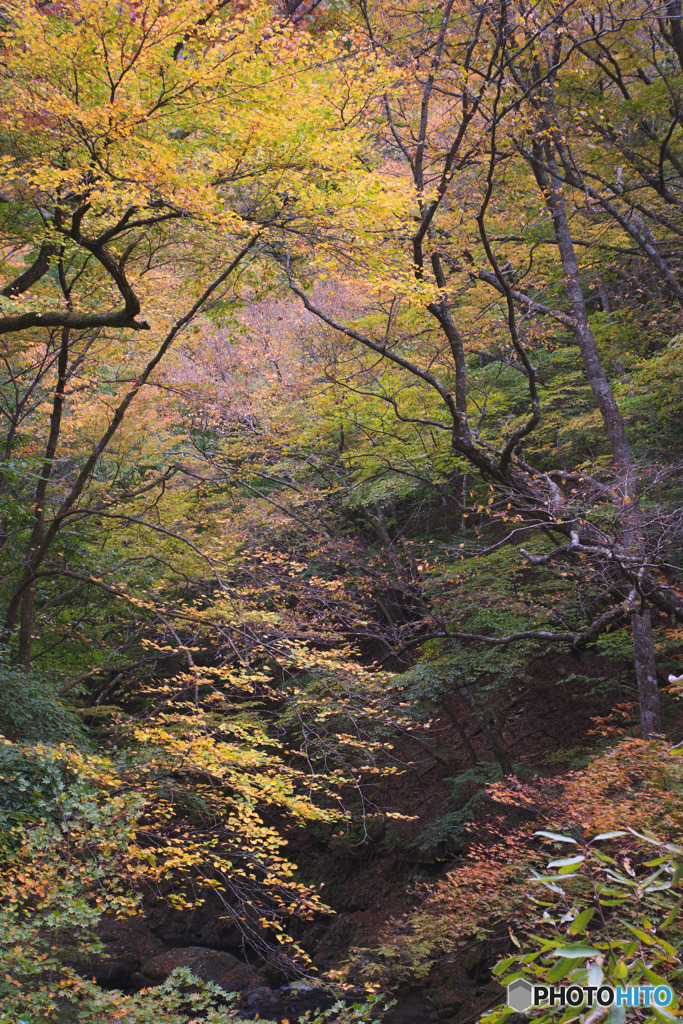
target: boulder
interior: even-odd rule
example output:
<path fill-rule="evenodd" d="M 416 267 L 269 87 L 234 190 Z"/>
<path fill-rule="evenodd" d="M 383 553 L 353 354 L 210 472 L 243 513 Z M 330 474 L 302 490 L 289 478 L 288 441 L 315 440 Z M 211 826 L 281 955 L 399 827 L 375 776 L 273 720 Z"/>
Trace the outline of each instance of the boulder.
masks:
<path fill-rule="evenodd" d="M 132 976 L 139 970 L 142 963 L 162 953 L 167 947 L 152 934 L 143 917 L 117 919 L 110 915 L 102 915 L 95 929 L 95 934 L 102 944 L 101 950 L 84 954 L 76 953 L 71 960 L 71 965 L 83 976 L 94 979 L 104 988 L 128 988 L 132 983 Z"/>
<path fill-rule="evenodd" d="M 266 986 L 258 986 L 249 992 L 245 1000 L 247 1007 L 251 1009 L 263 1007 L 272 1008 L 278 1005 L 279 999 L 278 994 Z"/>
<path fill-rule="evenodd" d="M 226 952 L 205 947 L 191 946 L 171 950 L 149 959 L 143 964 L 141 981 L 147 985 L 161 984 L 177 968 L 187 968 L 198 978 L 207 982 L 212 982 L 229 992 L 241 991 L 250 988 L 260 980 L 253 970 L 247 964 Z"/>

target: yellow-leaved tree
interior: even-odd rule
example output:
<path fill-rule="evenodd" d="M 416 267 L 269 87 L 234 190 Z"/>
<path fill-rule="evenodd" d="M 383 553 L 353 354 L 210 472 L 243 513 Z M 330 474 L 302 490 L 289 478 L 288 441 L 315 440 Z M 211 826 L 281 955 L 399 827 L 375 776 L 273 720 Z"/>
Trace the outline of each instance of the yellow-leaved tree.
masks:
<path fill-rule="evenodd" d="M 362 164 L 364 120 L 367 103 L 389 80 L 368 47 L 330 31 L 312 39 L 261 3 L 236 6 L 198 0 L 144 2 L 120 9 L 100 0 L 42 5 L 20 0 L 3 6 L 0 101 L 0 251 L 2 276 L 0 328 L 5 375 L 2 402 L 5 436 L 0 487 L 5 504 L 0 539 L 11 574 L 4 595 L 6 636 L 18 633 L 18 661 L 30 664 L 36 588 L 43 574 L 55 575 L 51 557 L 57 536 L 75 520 L 107 512 L 113 501 L 103 494 L 87 502 L 87 488 L 135 399 L 153 376 L 177 337 L 246 278 L 252 288 L 264 283 L 288 233 L 314 238 L 320 222 L 340 223 L 362 198 L 364 207 L 384 204 L 386 192 Z M 86 453 L 62 451 L 59 441 L 68 418 L 81 416 L 99 408 L 101 424 Z M 16 467 L 24 456 L 31 471 Z"/>
<path fill-rule="evenodd" d="M 266 287 L 289 234 L 314 240 L 321 224 L 342 226 L 360 201 L 369 211 L 391 204 L 391 193 L 367 167 L 366 108 L 392 77 L 363 40 L 331 30 L 310 35 L 263 3 L 150 0 L 116 6 L 104 0 L 68 0 L 50 5 L 11 0 L 0 11 L 0 333 L 2 441 L 0 459 L 0 547 L 4 566 L 2 654 L 28 670 L 45 608 L 69 608 L 74 591 L 101 592 L 128 605 L 138 618 L 156 614 L 151 574 L 146 602 L 128 594 L 114 572 L 92 572 L 92 539 L 111 519 L 170 544 L 179 539 L 157 521 L 158 501 L 172 477 L 183 475 L 176 455 L 172 397 L 154 405 L 144 397 L 164 384 L 161 364 L 183 332 L 200 329 L 246 287 L 252 296 Z M 201 703 L 215 676 L 199 674 L 191 653 L 160 611 L 158 617 L 188 668 L 172 694 L 162 686 L 141 698 L 142 716 L 110 716 L 110 758 L 17 742 L 35 731 L 9 730 L 1 758 L 12 801 L 1 809 L 8 943 L 3 950 L 13 1013 L 30 1012 L 23 1000 L 38 967 L 46 927 L 56 936 L 92 923 L 101 911 L 128 912 L 136 905 L 131 893 L 146 879 L 185 902 L 213 891 L 254 947 L 266 948 L 264 927 L 279 933 L 289 917 L 321 908 L 316 896 L 293 877 L 294 867 L 283 853 L 283 822 L 330 817 L 314 805 L 313 792 L 329 803 L 325 779 L 311 785 L 278 754 L 248 706 Z M 32 676 L 1 668 L 4 691 L 25 703 Z M 52 1014 L 61 970 L 49 954 L 54 983 L 36 1013 Z M 228 613 L 239 614 L 221 577 L 212 580 Z M 131 560 L 145 563 L 145 542 L 136 536 Z M 45 797 L 21 803 L 27 785 Z M 182 513 L 187 492 L 185 484 L 174 495 Z M 180 547 L 201 559 L 202 551 L 180 539 Z M 188 688 L 195 700 L 173 699 Z M 282 939 L 281 962 L 292 961 Z"/>

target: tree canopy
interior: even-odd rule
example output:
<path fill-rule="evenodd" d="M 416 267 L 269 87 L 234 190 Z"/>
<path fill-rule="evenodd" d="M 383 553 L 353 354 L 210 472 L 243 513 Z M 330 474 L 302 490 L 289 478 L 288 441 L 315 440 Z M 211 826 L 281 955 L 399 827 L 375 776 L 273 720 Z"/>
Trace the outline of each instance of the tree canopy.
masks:
<path fill-rule="evenodd" d="M 0 659 L 0 855 L 3 859 L 5 1020 L 239 1020 L 211 987 L 200 996 L 186 974 L 160 989 L 110 996 L 75 969 L 105 919 L 217 908 L 243 958 L 284 983 L 318 970 L 307 934 L 335 911 L 335 899 L 293 861 L 402 850 L 451 862 L 414 907 L 338 971 L 351 989 L 391 988 L 429 976 L 476 933 L 495 945 L 501 921 L 521 936 L 497 975 L 550 978 L 567 920 L 611 981 L 677 977 L 675 890 L 680 887 L 680 771 L 676 766 L 683 664 L 681 362 L 683 347 L 683 38 L 680 3 L 536 2 L 313 0 L 279 6 L 271 0 L 146 0 L 114 6 L 103 0 L 10 0 L 0 6 Z M 538 832 L 581 847 L 566 891 L 546 863 Z M 408 789 L 434 771 L 442 810 L 414 813 Z M 541 938 L 527 897 L 535 874 L 550 892 Z M 538 729 L 548 701 L 579 746 Z M 380 1009 L 339 1006 L 322 1020 L 365 1020 Z M 566 955 L 574 981 L 593 968 Z M 656 807 L 662 777 L 671 791 L 664 809 Z"/>

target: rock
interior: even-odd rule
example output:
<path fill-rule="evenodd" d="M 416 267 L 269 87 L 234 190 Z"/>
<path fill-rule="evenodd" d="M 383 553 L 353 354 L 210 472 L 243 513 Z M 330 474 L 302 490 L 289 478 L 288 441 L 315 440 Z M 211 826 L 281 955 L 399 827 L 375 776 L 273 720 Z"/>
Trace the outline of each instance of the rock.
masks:
<path fill-rule="evenodd" d="M 152 934 L 143 917 L 117 919 L 109 915 L 103 915 L 98 923 L 95 932 L 103 947 L 99 952 L 88 953 L 85 957 L 76 956 L 72 966 L 83 976 L 95 979 L 97 983 L 106 988 L 127 988 L 134 984 L 133 975 L 138 972 L 143 962 L 163 953 L 167 947 Z"/>
<path fill-rule="evenodd" d="M 163 900 L 148 900 L 145 908 L 147 918 L 155 933 L 163 937 L 168 946 L 177 947 L 199 946 L 224 950 L 234 952 L 241 947 L 243 939 L 242 933 L 215 894 L 209 893 L 201 907 L 184 909 L 173 907 Z"/>
<path fill-rule="evenodd" d="M 197 936 L 198 941 L 206 946 L 224 949 L 229 948 L 239 948 L 242 943 L 243 935 L 237 926 L 230 921 L 215 916 L 204 922 Z"/>
<path fill-rule="evenodd" d="M 187 968 L 200 979 L 207 982 L 213 982 L 228 992 L 240 991 L 251 987 L 260 979 L 247 964 L 226 952 L 203 947 L 192 946 L 170 950 L 147 960 L 142 967 L 142 974 L 147 985 L 160 984 L 177 968 Z"/>
<path fill-rule="evenodd" d="M 253 1008 L 263 1006 L 269 1007 L 277 1005 L 278 1001 L 278 995 L 271 989 L 266 986 L 260 986 L 251 990 L 248 994 L 245 1001 L 248 1008 Z"/>

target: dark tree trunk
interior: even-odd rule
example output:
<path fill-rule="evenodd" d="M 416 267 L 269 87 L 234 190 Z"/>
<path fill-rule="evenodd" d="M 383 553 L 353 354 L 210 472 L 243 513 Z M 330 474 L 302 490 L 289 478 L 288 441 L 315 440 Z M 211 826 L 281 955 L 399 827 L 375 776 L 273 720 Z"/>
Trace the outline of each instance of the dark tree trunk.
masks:
<path fill-rule="evenodd" d="M 458 692 L 463 700 L 482 733 L 489 747 L 501 769 L 503 776 L 514 775 L 514 769 L 509 757 L 499 741 L 494 731 L 489 725 L 485 717 L 479 711 L 474 700 L 465 687 L 459 687 Z"/>
<path fill-rule="evenodd" d="M 50 421 L 50 425 L 41 474 L 36 487 L 34 503 L 34 523 L 28 547 L 26 573 L 32 572 L 32 563 L 35 552 L 39 549 L 44 539 L 45 517 L 45 504 L 60 433 L 67 375 L 70 334 L 69 328 L 62 328 L 58 363 L 57 378 Z M 8 631 L 13 629 L 19 616 L 19 640 L 18 661 L 25 670 L 30 667 L 35 615 L 35 582 L 32 578 L 27 586 L 16 590 L 9 604 L 5 626 Z"/>
<path fill-rule="evenodd" d="M 544 150 L 538 143 L 534 148 L 532 165 L 538 183 L 543 192 L 552 221 L 555 239 L 565 276 L 565 285 L 575 323 L 575 333 L 588 379 L 609 440 L 622 499 L 622 540 L 626 558 L 637 562 L 642 561 L 643 545 L 638 525 L 637 494 L 634 466 L 624 422 L 603 366 L 588 316 L 571 229 L 566 211 L 563 188 L 549 143 Z M 645 739 L 662 731 L 655 666 L 655 656 L 650 613 L 649 609 L 632 613 L 631 619 L 634 664 L 638 688 L 642 734 Z"/>

